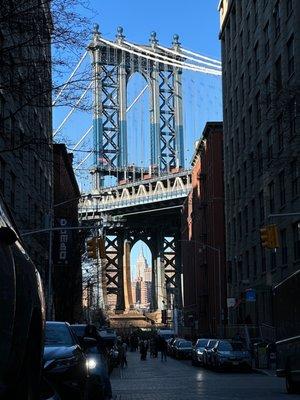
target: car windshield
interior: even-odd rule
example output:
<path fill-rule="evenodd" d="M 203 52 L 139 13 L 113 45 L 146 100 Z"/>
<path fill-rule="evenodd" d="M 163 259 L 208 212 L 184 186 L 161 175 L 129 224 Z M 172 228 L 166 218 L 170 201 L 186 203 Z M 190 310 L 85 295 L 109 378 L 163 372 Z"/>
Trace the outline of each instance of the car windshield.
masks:
<path fill-rule="evenodd" d="M 183 348 L 187 348 L 192 347 L 192 343 L 189 341 L 183 341 L 179 343 L 179 347 Z"/>
<path fill-rule="evenodd" d="M 84 337 L 86 325 L 73 325 L 71 326 L 73 330 L 78 337 Z"/>
<path fill-rule="evenodd" d="M 198 339 L 196 343 L 196 346 L 195 347 L 199 348 L 203 348 L 207 345 L 208 341 L 207 339 Z"/>
<path fill-rule="evenodd" d="M 215 345 L 217 341 L 215 340 L 210 340 L 207 345 L 207 348 L 210 349 L 215 346 Z"/>
<path fill-rule="evenodd" d="M 48 323 L 46 324 L 45 333 L 45 345 L 48 346 L 70 346 L 74 345 L 74 341 L 70 332 L 66 324 L 54 324 Z"/>

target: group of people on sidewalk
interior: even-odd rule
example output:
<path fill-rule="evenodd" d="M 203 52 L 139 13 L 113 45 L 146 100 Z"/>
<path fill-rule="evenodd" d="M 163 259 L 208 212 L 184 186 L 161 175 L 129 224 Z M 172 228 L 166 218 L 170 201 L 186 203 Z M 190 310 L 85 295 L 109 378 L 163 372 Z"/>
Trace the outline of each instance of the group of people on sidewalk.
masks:
<path fill-rule="evenodd" d="M 165 339 L 158 335 L 154 335 L 151 339 L 137 338 L 129 338 L 129 340 L 123 339 L 120 337 L 117 344 L 118 351 L 119 355 L 119 359 L 121 368 L 127 367 L 128 363 L 127 358 L 128 342 L 130 346 L 130 351 L 135 351 L 139 348 L 140 357 L 141 361 L 145 361 L 147 359 L 148 349 L 150 352 L 150 358 L 157 358 L 160 351 L 161 355 L 161 361 L 167 362 L 167 343 Z"/>

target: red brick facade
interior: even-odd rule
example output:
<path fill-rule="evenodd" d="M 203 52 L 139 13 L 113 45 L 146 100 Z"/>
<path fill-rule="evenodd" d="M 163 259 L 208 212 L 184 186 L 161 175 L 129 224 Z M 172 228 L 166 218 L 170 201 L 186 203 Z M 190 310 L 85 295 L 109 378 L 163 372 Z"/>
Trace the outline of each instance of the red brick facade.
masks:
<path fill-rule="evenodd" d="M 198 142 L 192 163 L 192 191 L 185 202 L 182 213 L 181 239 L 182 247 L 182 263 L 184 286 L 184 314 L 185 326 L 189 327 L 192 336 L 218 336 L 222 331 L 220 320 L 224 325 L 226 314 L 226 287 L 224 204 L 223 166 L 223 139 L 222 122 L 208 122 L 204 130 L 203 138 Z"/>

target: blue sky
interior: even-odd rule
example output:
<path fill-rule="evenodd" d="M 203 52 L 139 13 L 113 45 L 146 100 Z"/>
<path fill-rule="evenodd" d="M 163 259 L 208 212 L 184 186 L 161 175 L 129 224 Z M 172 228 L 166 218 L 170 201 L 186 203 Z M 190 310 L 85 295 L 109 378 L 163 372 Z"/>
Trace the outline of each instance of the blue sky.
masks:
<path fill-rule="evenodd" d="M 151 31 L 156 31 L 161 44 L 167 46 L 171 45 L 173 34 L 177 33 L 184 48 L 215 58 L 220 60 L 220 44 L 218 39 L 219 25 L 219 15 L 217 10 L 218 0 L 147 0 L 118 0 L 108 1 L 90 0 L 91 8 L 96 12 L 92 19 L 99 24 L 103 37 L 114 40 L 118 25 L 122 26 L 127 40 L 140 44 L 147 44 Z M 187 168 L 194 151 L 194 143 L 200 136 L 207 120 L 222 120 L 221 93 L 221 79 L 188 71 L 183 78 L 185 139 L 185 160 Z M 138 164 L 148 165 L 149 154 L 148 93 L 146 94 L 128 116 L 128 122 L 129 148 L 136 148 L 134 152 L 129 152 L 129 160 Z M 77 142 L 92 123 L 92 117 L 91 112 L 76 111 L 56 139 L 66 141 L 70 147 Z M 88 191 L 90 184 L 88 170 L 92 161 L 88 161 L 82 165 L 78 174 L 78 178 L 82 191 Z M 144 83 L 142 78 L 136 77 L 129 86 L 128 97 L 128 104 L 143 87 Z M 81 150 L 75 153 L 75 164 L 84 158 L 92 145 L 90 134 Z M 60 123 L 68 111 L 65 107 L 61 107 L 54 111 L 54 129 Z M 137 247 L 134 253 L 140 252 Z M 91 38 L 86 38 L 88 43 Z M 68 71 L 67 76 L 72 71 Z"/>

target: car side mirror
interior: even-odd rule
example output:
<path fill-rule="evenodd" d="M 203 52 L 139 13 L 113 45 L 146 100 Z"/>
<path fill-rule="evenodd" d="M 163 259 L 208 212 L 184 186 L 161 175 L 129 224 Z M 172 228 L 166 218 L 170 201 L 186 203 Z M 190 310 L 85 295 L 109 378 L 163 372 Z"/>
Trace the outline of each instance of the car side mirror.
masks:
<path fill-rule="evenodd" d="M 93 338 L 89 337 L 84 337 L 82 341 L 83 343 L 84 348 L 88 349 L 94 347 L 98 346 L 97 345 L 97 340 Z"/>
<path fill-rule="evenodd" d="M 17 240 L 18 239 L 16 233 L 9 227 L 1 227 L 0 230 L 0 241 L 1 241 L 10 246 L 14 244 Z"/>

